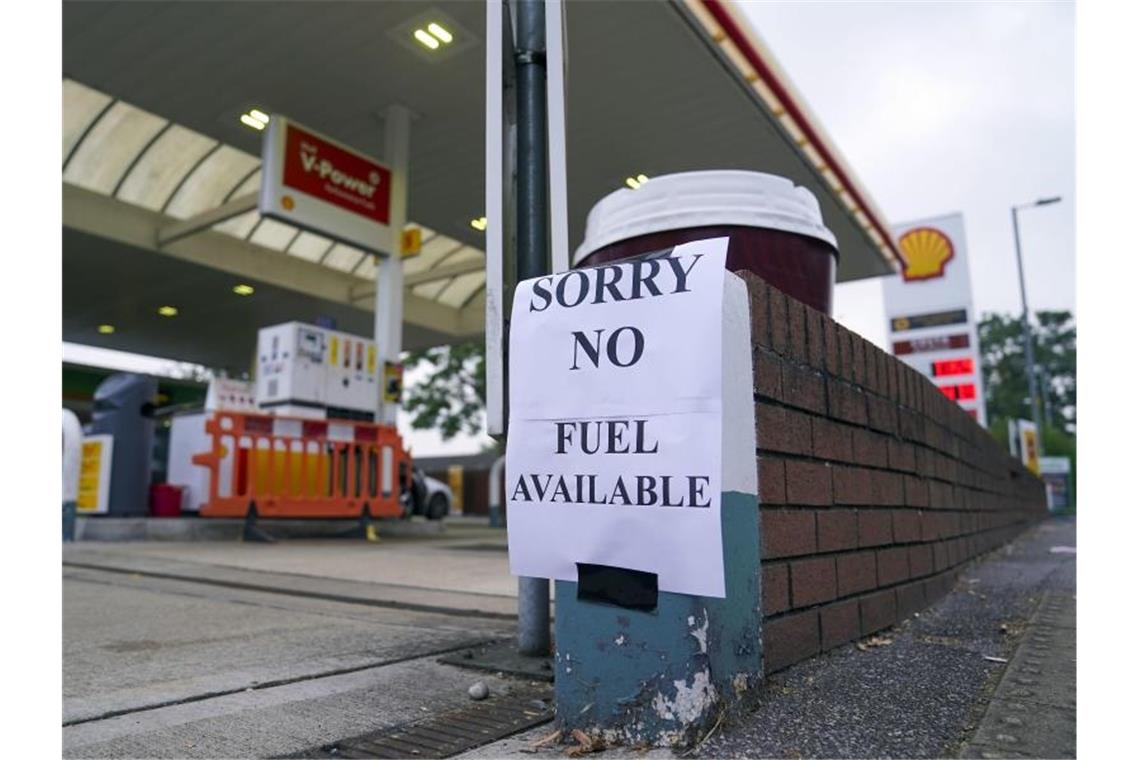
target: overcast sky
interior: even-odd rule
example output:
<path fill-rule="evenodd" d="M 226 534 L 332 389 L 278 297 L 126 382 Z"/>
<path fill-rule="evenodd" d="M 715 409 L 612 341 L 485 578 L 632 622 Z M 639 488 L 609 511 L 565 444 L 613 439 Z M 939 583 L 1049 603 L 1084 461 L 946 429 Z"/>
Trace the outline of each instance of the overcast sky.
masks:
<path fill-rule="evenodd" d="M 976 312 L 1020 312 L 1010 206 L 1046 196 L 1063 195 L 1063 203 L 1022 212 L 1022 241 L 1031 309 L 1075 309 L 1074 197 L 1075 189 L 1074 68 L 1074 10 L 1071 3 L 867 2 L 743 2 L 739 5 L 891 224 L 959 211 L 965 215 Z M 838 286 L 834 316 L 856 331 L 885 346 L 885 320 L 879 279 Z M 490 439 L 464 437 L 444 445 L 434 431 L 411 431 L 405 418 L 400 426 L 419 454 L 474 451 Z M 70 360 L 97 362 L 90 349 L 68 346 L 64 353 Z"/>
<path fill-rule="evenodd" d="M 1074 7 L 1068 3 L 984 3 L 743 2 L 739 4 L 891 224 L 958 211 L 965 215 L 975 306 L 978 311 L 1020 312 L 1010 207 L 1046 196 L 1063 195 L 1063 203 L 1019 213 L 1030 309 L 1075 309 L 1075 246 Z M 879 282 L 867 281 L 838 287 L 835 317 L 882 345 L 886 337 Z"/>

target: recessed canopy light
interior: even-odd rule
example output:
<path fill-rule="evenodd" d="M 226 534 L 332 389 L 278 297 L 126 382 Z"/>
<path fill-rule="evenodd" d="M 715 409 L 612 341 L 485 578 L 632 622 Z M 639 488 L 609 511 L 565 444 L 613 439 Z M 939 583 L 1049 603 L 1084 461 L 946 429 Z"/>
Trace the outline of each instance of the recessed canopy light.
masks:
<path fill-rule="evenodd" d="M 254 293 L 254 288 L 247 284 L 239 284 L 234 286 L 232 290 L 236 294 L 243 296 L 247 296 Z"/>
<path fill-rule="evenodd" d="M 479 231 L 485 231 L 487 226 L 487 219 L 484 215 L 483 217 L 473 218 L 470 222 L 471 227 Z"/>
<path fill-rule="evenodd" d="M 260 131 L 264 129 L 269 123 L 269 116 L 262 111 L 256 108 L 251 108 L 250 110 L 240 115 L 239 120 L 245 125 L 255 130 Z"/>
<path fill-rule="evenodd" d="M 434 21 L 427 24 L 426 29 L 422 27 L 414 29 L 413 37 L 422 45 L 430 50 L 435 50 L 439 49 L 441 45 L 447 45 L 453 42 L 454 36 L 451 32 L 440 24 Z"/>
<path fill-rule="evenodd" d="M 431 50 L 437 50 L 440 46 L 440 41 L 423 29 L 416 29 L 413 34 L 414 38 L 420 43 Z"/>
<path fill-rule="evenodd" d="M 625 184 L 631 189 L 637 189 L 649 179 L 646 174 L 639 174 L 635 177 L 626 177 Z"/>
<path fill-rule="evenodd" d="M 453 39 L 453 35 L 446 29 L 437 23 L 433 22 L 428 25 L 427 30 L 438 39 L 445 44 L 451 43 Z"/>
<path fill-rule="evenodd" d="M 157 309 L 159 315 L 166 317 L 174 317 L 179 313 L 177 307 L 172 306 L 168 305 L 163 305 Z"/>
<path fill-rule="evenodd" d="M 108 324 L 102 324 L 97 327 L 98 333 L 103 334 L 113 334 L 115 331 L 115 326 Z"/>

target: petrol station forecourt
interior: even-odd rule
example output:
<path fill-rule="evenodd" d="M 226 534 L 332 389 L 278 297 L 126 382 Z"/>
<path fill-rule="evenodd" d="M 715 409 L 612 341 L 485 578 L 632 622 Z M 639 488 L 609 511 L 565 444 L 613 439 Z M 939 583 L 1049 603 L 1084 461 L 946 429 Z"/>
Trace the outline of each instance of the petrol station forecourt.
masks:
<path fill-rule="evenodd" d="M 1071 524 L 1050 523 L 1038 491 L 1036 433 L 1028 422 L 1011 457 L 978 426 L 976 331 L 971 302 L 901 299 L 897 319 L 963 312 L 963 319 L 895 323 L 891 355 L 843 328 L 829 315 L 832 284 L 880 276 L 907 282 L 915 261 L 902 227 L 886 219 L 737 7 L 724 0 L 663 3 L 547 3 L 563 14 L 566 73 L 563 175 L 552 147 L 548 167 L 553 268 L 514 292 L 518 336 L 503 331 L 516 270 L 502 225 L 519 213 L 490 199 L 487 77 L 490 4 L 464 2 L 287 4 L 65 3 L 63 11 L 63 337 L 66 342 L 203 365 L 216 375 L 195 403 L 158 409 L 161 456 L 151 457 L 151 432 L 137 439 L 144 459 L 162 458 L 161 481 L 134 500 L 121 497 L 130 423 L 109 423 L 119 399 L 158 392 L 151 380 L 67 402 L 89 426 L 82 455 L 104 469 L 80 488 L 76 541 L 64 546 L 64 756 L 517 756 L 561 728 L 538 752 L 648 746 L 777 754 L 805 745 L 813 755 L 988 752 L 1002 745 L 983 691 L 1012 687 L 1028 649 L 982 629 L 1006 623 L 955 583 L 967 574 L 1010 602 L 1013 618 L 1066 658 L 1075 559 L 1047 551 L 1048 542 L 1076 545 Z M 507 376 L 548 379 L 499 388 L 498 427 L 516 431 L 495 509 L 517 514 L 510 540 L 495 515 L 467 511 L 476 476 L 424 483 L 417 453 L 397 428 L 405 352 L 474 340 L 523 340 L 521 308 L 532 322 Z M 841 732 L 756 734 L 758 722 L 821 714 L 810 699 L 778 700 L 776 682 L 798 689 L 827 676 L 881 678 L 892 721 L 912 689 L 947 690 L 918 701 L 932 723 L 903 743 Z M 521 592 L 514 575 L 547 545 L 517 554 L 524 505 L 618 515 L 583 532 L 596 546 L 565 549 L 579 534 L 560 528 L 538 566 L 556 583 Z M 700 564 L 683 554 L 685 531 L 656 558 L 605 547 L 678 529 L 635 522 L 676 516 L 696 547 L 717 543 Z M 547 657 L 519 657 L 514 641 L 535 610 L 533 594 L 556 635 Z M 916 653 L 926 639 L 952 635 L 962 609 L 977 623 L 965 636 L 986 659 L 962 665 L 947 648 Z M 892 638 L 930 668 L 909 682 L 890 671 L 888 643 L 867 656 L 866 640 Z M 1041 703 L 1058 715 L 1059 738 L 1034 750 L 1068 753 L 1066 673 Z M 950 217 L 927 220 L 958 254 L 938 271 L 969 280 L 964 246 Z M 651 393 L 624 392 L 611 382 L 624 369 L 661 378 Z M 707 327 L 654 335 L 638 308 Z M 986 553 L 1008 544 L 1035 569 L 1032 583 Z M 684 203 L 723 192 L 732 210 L 685 214 Z M 844 570 L 871 555 L 871 583 L 844 589 Z M 838 688 L 829 709 L 869 710 L 865 697 Z M 681 197 L 672 222 L 647 221 L 645 207 Z M 698 273 L 708 245 L 720 246 L 716 280 Z M 447 493 L 451 512 L 442 520 L 426 506 L 432 493 Z M 667 567 L 707 567 L 718 572 L 681 581 Z M 659 659 L 622 649 L 636 635 Z M 557 379 L 590 375 L 574 395 Z M 687 471 L 673 465 L 695 441 Z M 178 61 L 138 69 L 137 60 Z"/>

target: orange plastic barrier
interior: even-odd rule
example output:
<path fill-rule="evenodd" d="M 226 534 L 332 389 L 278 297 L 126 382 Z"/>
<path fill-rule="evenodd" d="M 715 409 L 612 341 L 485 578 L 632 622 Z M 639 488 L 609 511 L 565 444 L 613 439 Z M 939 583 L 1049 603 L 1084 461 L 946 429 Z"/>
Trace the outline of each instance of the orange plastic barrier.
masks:
<path fill-rule="evenodd" d="M 258 517 L 307 518 L 357 518 L 366 513 L 375 518 L 404 516 L 401 493 L 411 491 L 411 460 L 395 427 L 364 422 L 290 418 L 234 412 L 216 412 L 206 420 L 206 431 L 212 443 L 209 451 L 192 456 L 193 463 L 210 469 L 209 497 L 199 513 L 205 517 L 245 517 L 252 507 Z"/>

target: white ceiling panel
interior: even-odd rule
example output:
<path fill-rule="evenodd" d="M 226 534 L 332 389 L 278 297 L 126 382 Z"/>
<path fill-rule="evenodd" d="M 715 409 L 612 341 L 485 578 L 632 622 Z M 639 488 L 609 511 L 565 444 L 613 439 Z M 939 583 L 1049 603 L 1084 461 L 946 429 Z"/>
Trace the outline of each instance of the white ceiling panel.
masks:
<path fill-rule="evenodd" d="M 166 124 L 166 120 L 121 101 L 115 103 L 97 122 L 76 149 L 64 171 L 63 180 L 94 191 L 110 194 L 138 155 L 149 142 Z"/>
<path fill-rule="evenodd" d="M 110 96 L 74 81 L 65 79 L 63 85 L 63 144 L 62 155 L 66 158 L 85 131 L 112 101 Z"/>
<path fill-rule="evenodd" d="M 259 159 L 227 145 L 219 145 L 217 149 L 205 158 L 184 181 L 167 205 L 164 212 L 176 218 L 183 219 L 221 205 L 229 193 L 260 164 Z"/>
<path fill-rule="evenodd" d="M 121 182 L 116 198 L 154 210 L 160 210 L 178 187 L 182 180 L 218 142 L 178 125 L 172 125 L 147 147 Z"/>

